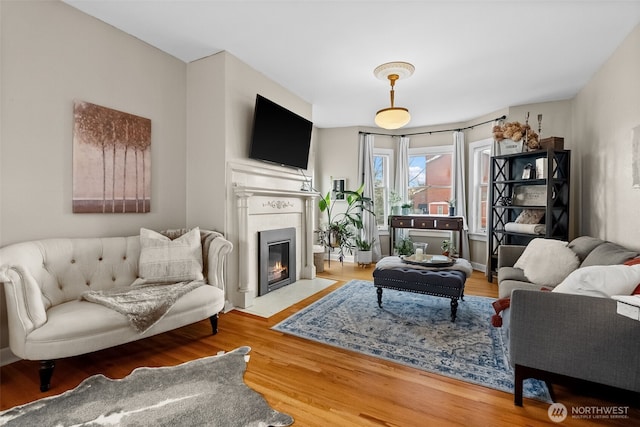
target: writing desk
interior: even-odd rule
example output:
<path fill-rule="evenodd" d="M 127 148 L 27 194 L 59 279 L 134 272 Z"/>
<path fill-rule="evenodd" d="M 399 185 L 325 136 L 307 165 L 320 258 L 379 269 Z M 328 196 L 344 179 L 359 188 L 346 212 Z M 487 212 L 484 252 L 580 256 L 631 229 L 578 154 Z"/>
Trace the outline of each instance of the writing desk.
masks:
<path fill-rule="evenodd" d="M 457 246 L 459 257 L 463 258 L 462 247 L 462 241 L 463 219 L 461 216 L 427 215 L 392 215 L 388 217 L 390 240 L 390 255 L 393 255 L 395 236 L 395 232 L 397 228 L 408 229 L 439 230 L 450 231 L 458 231 L 458 246 Z"/>

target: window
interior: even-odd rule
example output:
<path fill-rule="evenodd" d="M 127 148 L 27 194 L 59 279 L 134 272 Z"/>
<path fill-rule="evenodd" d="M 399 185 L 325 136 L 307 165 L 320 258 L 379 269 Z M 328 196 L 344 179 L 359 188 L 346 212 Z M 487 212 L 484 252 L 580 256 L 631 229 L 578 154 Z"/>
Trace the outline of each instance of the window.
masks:
<path fill-rule="evenodd" d="M 469 187 L 470 197 L 469 222 L 470 234 L 482 235 L 486 236 L 487 230 L 487 220 L 489 181 L 489 173 L 491 150 L 493 139 L 489 138 L 484 140 L 474 142 L 469 144 Z"/>
<path fill-rule="evenodd" d="M 425 214 L 440 215 L 448 215 L 448 201 L 452 199 L 452 174 L 453 170 L 452 157 L 452 146 L 441 146 L 409 149 L 409 176 L 408 199 L 413 205 L 414 211 L 418 210 Z"/>
<path fill-rule="evenodd" d="M 389 149 L 376 148 L 373 153 L 374 169 L 374 212 L 376 216 L 376 223 L 379 230 L 387 230 L 387 217 L 389 213 L 388 199 L 389 195 L 390 185 L 391 166 L 393 163 L 393 150 Z"/>

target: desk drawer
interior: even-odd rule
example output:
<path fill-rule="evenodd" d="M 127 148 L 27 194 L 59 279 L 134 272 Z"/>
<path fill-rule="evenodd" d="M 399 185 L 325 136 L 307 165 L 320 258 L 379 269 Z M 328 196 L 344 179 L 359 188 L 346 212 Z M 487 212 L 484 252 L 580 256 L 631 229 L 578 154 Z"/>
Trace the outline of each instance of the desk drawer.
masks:
<path fill-rule="evenodd" d="M 412 228 L 413 226 L 413 222 L 412 218 L 408 217 L 393 217 L 391 220 L 391 227 L 398 228 Z"/>
<path fill-rule="evenodd" d="M 435 222 L 435 229 L 444 230 L 458 230 L 462 229 L 462 218 L 457 218 L 455 219 L 437 219 Z"/>
<path fill-rule="evenodd" d="M 431 218 L 415 218 L 413 222 L 413 227 L 417 229 L 434 229 L 435 225 L 435 220 Z"/>

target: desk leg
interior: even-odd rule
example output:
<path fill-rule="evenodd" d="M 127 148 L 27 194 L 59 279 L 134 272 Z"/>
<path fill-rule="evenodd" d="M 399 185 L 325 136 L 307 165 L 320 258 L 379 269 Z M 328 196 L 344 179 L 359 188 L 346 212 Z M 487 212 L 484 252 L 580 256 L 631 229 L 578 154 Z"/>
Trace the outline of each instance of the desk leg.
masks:
<path fill-rule="evenodd" d="M 393 247 L 394 249 L 395 232 L 395 228 L 394 228 L 390 226 L 389 229 L 389 256 L 393 256 L 394 254 Z"/>

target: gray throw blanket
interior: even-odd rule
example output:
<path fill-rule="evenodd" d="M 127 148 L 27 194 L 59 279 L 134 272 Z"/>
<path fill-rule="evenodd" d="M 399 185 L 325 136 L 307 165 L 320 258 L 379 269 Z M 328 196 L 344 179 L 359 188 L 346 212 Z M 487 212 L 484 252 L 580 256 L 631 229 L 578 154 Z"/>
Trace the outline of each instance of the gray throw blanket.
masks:
<path fill-rule="evenodd" d="M 102 305 L 125 315 L 132 327 L 139 333 L 143 333 L 164 317 L 167 312 L 179 298 L 205 283 L 201 281 L 191 281 L 172 284 L 162 283 L 147 283 L 134 286 L 120 287 L 111 289 L 95 291 L 86 291 L 81 295 L 81 299 Z"/>
<path fill-rule="evenodd" d="M 413 264 L 404 263 L 400 257 L 396 256 L 388 256 L 381 259 L 376 265 L 376 269 L 406 268 L 409 268 L 419 270 L 458 270 L 464 272 L 467 277 L 471 276 L 473 269 L 470 263 L 465 259 L 461 258 L 457 258 L 452 266 L 442 267 L 425 266 Z"/>

